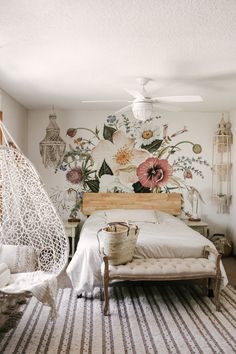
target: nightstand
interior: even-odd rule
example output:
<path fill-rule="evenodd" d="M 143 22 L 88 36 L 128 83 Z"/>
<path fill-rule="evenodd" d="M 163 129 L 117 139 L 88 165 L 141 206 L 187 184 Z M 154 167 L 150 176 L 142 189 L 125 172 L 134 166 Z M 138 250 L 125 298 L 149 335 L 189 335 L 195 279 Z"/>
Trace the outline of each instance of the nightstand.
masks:
<path fill-rule="evenodd" d="M 76 229 L 79 224 L 79 222 L 73 222 L 63 221 L 66 234 L 69 240 L 70 247 L 69 258 L 72 258 L 75 252 L 75 245 Z"/>
<path fill-rule="evenodd" d="M 200 233 L 204 236 L 208 238 L 209 236 L 209 231 L 208 224 L 206 222 L 202 221 L 191 221 L 187 219 L 182 219 L 183 222 L 188 226 L 194 230 Z"/>

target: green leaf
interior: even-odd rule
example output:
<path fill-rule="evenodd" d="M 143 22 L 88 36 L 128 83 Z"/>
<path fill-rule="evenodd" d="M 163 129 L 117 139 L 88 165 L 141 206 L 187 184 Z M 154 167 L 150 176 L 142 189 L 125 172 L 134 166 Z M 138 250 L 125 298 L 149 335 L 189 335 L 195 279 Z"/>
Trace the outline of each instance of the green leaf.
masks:
<path fill-rule="evenodd" d="M 151 193 L 151 192 L 150 188 L 149 188 L 142 186 L 142 185 L 139 181 L 137 182 L 132 185 L 135 193 Z"/>
<path fill-rule="evenodd" d="M 141 145 L 141 148 L 145 149 L 152 153 L 157 151 L 158 149 L 161 145 L 163 140 L 158 139 L 154 141 L 150 144 L 148 145 Z"/>
<path fill-rule="evenodd" d="M 101 176 L 106 174 L 109 175 L 113 175 L 113 173 L 111 169 L 106 162 L 105 159 L 104 160 L 100 169 L 98 173 L 99 178 L 101 178 Z"/>
<path fill-rule="evenodd" d="M 92 192 L 98 193 L 99 191 L 99 180 L 97 179 L 93 180 L 88 180 L 85 182 Z"/>
<path fill-rule="evenodd" d="M 105 125 L 104 124 L 103 135 L 104 139 L 113 142 L 112 137 L 114 133 L 115 131 L 116 133 L 116 129 L 112 127 Z"/>

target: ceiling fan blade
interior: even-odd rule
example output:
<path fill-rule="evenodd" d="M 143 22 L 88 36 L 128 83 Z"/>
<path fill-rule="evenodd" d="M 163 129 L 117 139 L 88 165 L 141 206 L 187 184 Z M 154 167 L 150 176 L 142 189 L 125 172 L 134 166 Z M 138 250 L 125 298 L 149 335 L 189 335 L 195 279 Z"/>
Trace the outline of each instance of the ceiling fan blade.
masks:
<path fill-rule="evenodd" d="M 160 103 L 158 102 L 159 103 L 154 103 L 154 107 L 157 107 L 161 109 L 166 111 L 170 111 L 177 112 L 182 110 L 181 108 L 176 106 L 165 104 Z"/>
<path fill-rule="evenodd" d="M 131 104 L 129 105 L 128 105 L 122 108 L 114 113 L 116 115 L 117 114 L 121 114 L 126 112 L 130 110 L 131 110 L 132 104 Z"/>
<path fill-rule="evenodd" d="M 131 90 L 125 89 L 126 93 L 127 92 L 136 99 L 145 100 L 145 96 L 141 93 L 135 90 Z"/>
<path fill-rule="evenodd" d="M 129 102 L 126 100 L 84 100 L 80 102 L 85 103 L 114 103 L 118 102 L 116 103 L 123 102 Z"/>
<path fill-rule="evenodd" d="M 162 103 L 180 102 L 184 103 L 191 102 L 202 102 L 203 100 L 201 96 L 197 95 L 187 95 L 183 96 L 174 96 L 156 97 L 151 100 L 156 101 Z"/>

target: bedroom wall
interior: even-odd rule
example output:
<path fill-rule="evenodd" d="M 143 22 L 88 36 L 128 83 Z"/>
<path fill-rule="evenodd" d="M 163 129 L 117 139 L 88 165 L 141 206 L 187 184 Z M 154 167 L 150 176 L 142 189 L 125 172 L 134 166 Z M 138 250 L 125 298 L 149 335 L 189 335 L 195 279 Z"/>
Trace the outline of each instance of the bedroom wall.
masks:
<path fill-rule="evenodd" d="M 187 112 L 177 113 L 163 112 L 159 121 L 160 127 L 164 124 L 168 123 L 168 134 L 170 135 L 180 130 L 186 125 L 189 131 L 176 137 L 174 141 L 175 143 L 182 140 L 189 140 L 195 143 L 201 144 L 203 150 L 200 155 L 211 164 L 212 160 L 212 141 L 213 135 L 217 128 L 217 125 L 221 117 L 221 113 L 205 113 Z M 39 151 L 39 142 L 45 137 L 45 129 L 48 123 L 48 117 L 51 111 L 28 111 L 28 137 L 29 157 L 35 165 L 39 172 L 43 180 L 50 195 L 52 195 L 55 189 L 69 188 L 70 184 L 66 180 L 64 171 L 58 171 L 56 174 L 53 169 L 44 167 L 42 161 Z M 187 183 L 194 186 L 201 192 L 206 204 L 201 203 L 201 217 L 209 223 L 211 234 L 216 233 L 226 232 L 229 219 L 229 215 L 221 215 L 216 213 L 216 207 L 211 200 L 211 184 L 212 178 L 211 169 L 206 166 L 200 166 L 204 175 L 204 179 L 194 175 L 193 180 L 186 180 Z M 93 129 L 97 126 L 100 130 L 110 112 L 106 111 L 70 111 L 56 111 L 57 117 L 57 121 L 61 129 L 61 137 L 66 141 L 67 145 L 74 140 L 66 136 L 66 132 L 68 128 L 84 127 Z M 192 149 L 187 143 L 181 150 L 178 156 L 193 156 Z M 65 219 L 69 216 L 67 211 L 61 211 L 61 215 Z M 85 132 L 84 136 L 90 137 Z"/>
<path fill-rule="evenodd" d="M 19 146 L 26 155 L 27 153 L 27 147 L 28 121 L 28 117 L 27 110 L 13 98 L 4 91 L 0 89 L 0 109 L 3 113 L 3 122 L 15 141 Z"/>
<path fill-rule="evenodd" d="M 236 256 L 236 110 L 232 112 L 231 111 L 230 115 L 232 126 L 233 137 L 232 156 L 233 167 L 232 176 L 232 203 L 230 211 L 229 226 L 229 234 L 231 237 L 233 241 L 234 245 L 234 253 Z"/>

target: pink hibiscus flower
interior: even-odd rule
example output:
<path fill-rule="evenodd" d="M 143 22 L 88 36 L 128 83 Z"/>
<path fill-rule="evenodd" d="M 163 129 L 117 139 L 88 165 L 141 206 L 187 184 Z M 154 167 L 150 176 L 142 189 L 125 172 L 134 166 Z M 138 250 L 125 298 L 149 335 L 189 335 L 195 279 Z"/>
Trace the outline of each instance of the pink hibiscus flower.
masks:
<path fill-rule="evenodd" d="M 137 175 L 142 186 L 152 189 L 167 184 L 169 177 L 172 173 L 172 169 L 167 160 L 163 159 L 159 159 L 154 157 L 150 157 L 138 166 L 137 171 Z"/>

